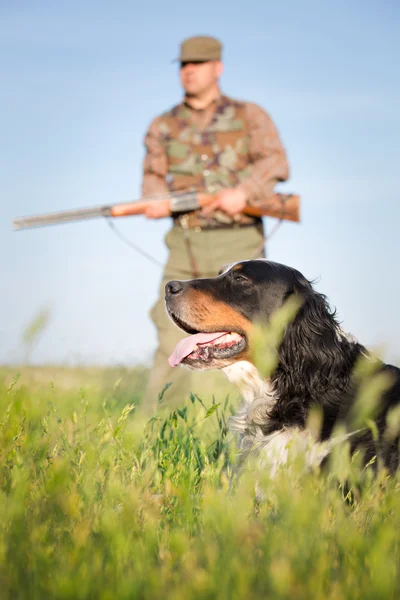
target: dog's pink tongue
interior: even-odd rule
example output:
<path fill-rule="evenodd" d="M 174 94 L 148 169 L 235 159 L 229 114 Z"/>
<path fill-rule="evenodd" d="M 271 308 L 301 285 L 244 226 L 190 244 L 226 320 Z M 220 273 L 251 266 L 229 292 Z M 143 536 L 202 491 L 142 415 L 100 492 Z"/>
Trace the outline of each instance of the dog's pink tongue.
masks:
<path fill-rule="evenodd" d="M 169 358 L 168 361 L 171 367 L 174 367 L 181 363 L 183 359 L 191 353 L 197 345 L 204 344 L 217 339 L 225 335 L 228 332 L 216 332 L 212 333 L 201 333 L 195 334 L 181 340 L 176 346 L 172 354 Z"/>

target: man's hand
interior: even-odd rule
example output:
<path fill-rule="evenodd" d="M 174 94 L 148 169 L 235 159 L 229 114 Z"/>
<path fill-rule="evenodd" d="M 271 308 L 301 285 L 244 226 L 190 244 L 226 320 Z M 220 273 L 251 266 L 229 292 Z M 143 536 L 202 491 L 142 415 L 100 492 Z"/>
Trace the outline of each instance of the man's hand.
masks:
<path fill-rule="evenodd" d="M 206 215 L 218 209 L 223 211 L 229 215 L 234 216 L 242 212 L 246 205 L 246 195 L 243 190 L 236 188 L 227 188 L 218 192 L 212 202 L 203 208 L 202 212 Z"/>
<path fill-rule="evenodd" d="M 148 218 L 153 219 L 157 219 L 171 216 L 170 199 L 164 199 L 162 200 L 154 200 L 150 201 L 148 207 L 146 208 L 145 215 Z"/>

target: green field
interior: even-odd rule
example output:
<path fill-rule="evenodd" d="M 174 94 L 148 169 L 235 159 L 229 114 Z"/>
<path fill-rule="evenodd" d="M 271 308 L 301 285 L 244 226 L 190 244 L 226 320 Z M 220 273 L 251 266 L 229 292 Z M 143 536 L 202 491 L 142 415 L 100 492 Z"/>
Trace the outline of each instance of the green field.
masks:
<path fill-rule="evenodd" d="M 400 478 L 390 478 L 382 471 L 373 479 L 371 468 L 361 469 L 359 457 L 350 462 L 345 443 L 334 455 L 329 473 L 313 472 L 301 475 L 302 465 L 296 460 L 270 481 L 267 473 L 256 473 L 252 463 L 232 491 L 228 487 L 235 457 L 234 442 L 226 431 L 226 420 L 235 408 L 236 399 L 187 397 L 176 409 L 168 408 L 168 390 L 151 420 L 141 414 L 142 392 L 146 378 L 146 369 L 1 368 L 0 372 L 0 531 L 0 599 L 101 598 L 246 599 L 250 598 L 295 599 L 400 599 Z M 264 490 L 265 500 L 258 505 L 254 496 L 256 478 Z"/>

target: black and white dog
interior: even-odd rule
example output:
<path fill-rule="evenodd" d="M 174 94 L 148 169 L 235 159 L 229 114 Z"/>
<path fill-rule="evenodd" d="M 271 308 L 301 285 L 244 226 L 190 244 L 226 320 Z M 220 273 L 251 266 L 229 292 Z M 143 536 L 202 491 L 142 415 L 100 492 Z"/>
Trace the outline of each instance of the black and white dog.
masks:
<path fill-rule="evenodd" d="M 341 423 L 348 426 L 363 380 L 355 374 L 354 368 L 361 358 L 372 361 L 374 374 L 383 374 L 384 385 L 375 408 L 374 418 L 379 435 L 377 440 L 367 426 L 348 433 L 352 451 L 362 448 L 365 464 L 375 457 L 393 473 L 399 465 L 399 432 L 388 427 L 387 418 L 392 409 L 400 405 L 400 368 L 380 362 L 352 337 L 343 332 L 324 295 L 316 292 L 309 281 L 297 270 L 281 264 L 260 259 L 239 262 L 223 270 L 218 277 L 180 281 L 170 281 L 165 288 L 167 312 L 176 325 L 189 335 L 178 344 L 169 360 L 171 366 L 183 365 L 196 370 L 222 369 L 231 381 L 239 386 L 245 402 L 239 413 L 230 419 L 230 428 L 239 433 L 241 450 L 245 453 L 262 448 L 272 472 L 287 459 L 288 443 L 295 439 L 303 445 L 310 463 L 321 462 L 328 452 L 335 427 Z M 276 366 L 268 378 L 262 377 L 254 363 L 253 332 L 256 325 L 267 325 L 286 300 L 293 297 L 300 299 L 301 304 L 294 319 L 286 326 L 282 339 L 277 349 Z M 323 416 L 318 438 L 310 448 L 309 416 L 313 407 L 318 407 Z"/>

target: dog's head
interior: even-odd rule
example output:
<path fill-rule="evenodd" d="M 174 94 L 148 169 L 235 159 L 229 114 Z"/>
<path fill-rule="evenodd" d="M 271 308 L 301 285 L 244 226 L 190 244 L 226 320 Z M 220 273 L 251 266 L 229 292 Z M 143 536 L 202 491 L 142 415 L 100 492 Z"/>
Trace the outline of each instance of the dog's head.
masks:
<path fill-rule="evenodd" d="M 252 353 L 251 342 L 251 332 L 255 324 L 267 325 L 275 311 L 279 309 L 290 295 L 294 293 L 307 294 L 311 289 L 310 284 L 301 273 L 290 267 L 262 259 L 239 262 L 227 268 L 223 268 L 217 277 L 182 281 L 171 281 L 165 285 L 166 308 L 170 317 L 179 328 L 191 335 L 179 342 L 169 360 L 171 366 L 183 364 L 195 370 L 220 369 L 240 360 L 251 360 Z"/>

